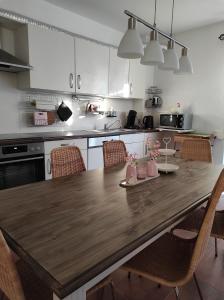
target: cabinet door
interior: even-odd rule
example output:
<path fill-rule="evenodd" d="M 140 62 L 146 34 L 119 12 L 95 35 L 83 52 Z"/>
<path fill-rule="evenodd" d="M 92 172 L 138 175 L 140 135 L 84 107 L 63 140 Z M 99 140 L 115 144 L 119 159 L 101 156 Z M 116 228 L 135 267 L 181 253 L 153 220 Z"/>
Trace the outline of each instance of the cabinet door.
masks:
<path fill-rule="evenodd" d="M 128 151 L 131 154 L 136 154 L 137 156 L 137 158 L 142 158 L 144 153 L 144 142 L 140 142 L 136 143 L 126 144 L 127 153 Z"/>
<path fill-rule="evenodd" d="M 99 148 L 94 148 L 88 149 L 88 170 L 92 170 L 105 167 L 104 166 L 103 153 L 103 148 L 101 147 L 97 147 Z"/>
<path fill-rule="evenodd" d="M 114 97 L 129 97 L 130 93 L 129 82 L 128 84 L 129 68 L 129 60 L 120 58 L 117 55 L 117 49 L 111 48 L 110 49 L 110 53 L 109 74 L 109 96 Z"/>
<path fill-rule="evenodd" d="M 28 34 L 29 56 L 29 63 L 34 68 L 30 72 L 30 88 L 70 92 L 74 92 L 75 88 L 74 67 L 75 67 L 74 56 L 74 39 L 73 37 L 60 32 L 48 30 L 37 26 L 28 25 Z"/>
<path fill-rule="evenodd" d="M 130 71 L 129 75 L 130 93 L 130 97 L 140 99 L 144 99 L 145 97 L 145 90 L 147 87 L 148 84 L 150 87 L 150 81 L 147 75 L 147 68 L 151 68 L 149 66 L 145 66 L 140 64 L 140 60 L 136 59 L 132 59 L 131 61 L 130 59 Z M 153 83 L 152 81 L 151 84 Z M 148 83 L 149 81 L 149 85 Z"/>
<path fill-rule="evenodd" d="M 99 95 L 108 95 L 108 83 L 109 61 L 109 48 L 107 47 L 93 42 L 78 38 L 75 39 L 76 75 L 76 93 L 83 93 Z"/>

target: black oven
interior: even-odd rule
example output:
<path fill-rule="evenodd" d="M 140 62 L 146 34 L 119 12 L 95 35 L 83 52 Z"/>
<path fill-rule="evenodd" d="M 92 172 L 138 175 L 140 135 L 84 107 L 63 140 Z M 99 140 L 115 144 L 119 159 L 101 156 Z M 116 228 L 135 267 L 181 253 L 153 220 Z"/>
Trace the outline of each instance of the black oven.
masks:
<path fill-rule="evenodd" d="M 44 180 L 45 176 L 44 169 L 44 147 L 43 143 L 30 143 L 28 144 L 24 144 L 4 145 L 0 146 L 0 189 L 4 189 L 26 184 L 38 181 Z"/>

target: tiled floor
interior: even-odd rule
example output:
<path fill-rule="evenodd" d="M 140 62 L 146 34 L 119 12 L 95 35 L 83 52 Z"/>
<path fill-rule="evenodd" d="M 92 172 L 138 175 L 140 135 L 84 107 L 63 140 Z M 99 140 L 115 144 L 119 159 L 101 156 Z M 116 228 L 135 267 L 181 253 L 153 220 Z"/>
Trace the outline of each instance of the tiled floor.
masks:
<path fill-rule="evenodd" d="M 214 256 L 214 240 L 210 239 L 206 253 L 198 268 L 197 272 L 196 272 L 203 295 L 204 300 L 224 300 L 224 241 L 218 240 L 219 255 L 217 259 Z M 158 288 L 156 284 L 145 279 L 136 276 L 132 276 L 131 280 L 128 280 L 127 275 L 124 271 L 116 271 L 113 276 L 115 285 L 115 300 L 176 300 L 175 295 L 172 289 L 164 287 Z M 187 285 L 180 289 L 180 300 L 200 300 L 197 290 L 193 281 L 190 281 Z M 88 300 L 111 300 L 112 298 L 110 288 L 106 287 L 102 298 L 100 293 L 89 297 Z"/>

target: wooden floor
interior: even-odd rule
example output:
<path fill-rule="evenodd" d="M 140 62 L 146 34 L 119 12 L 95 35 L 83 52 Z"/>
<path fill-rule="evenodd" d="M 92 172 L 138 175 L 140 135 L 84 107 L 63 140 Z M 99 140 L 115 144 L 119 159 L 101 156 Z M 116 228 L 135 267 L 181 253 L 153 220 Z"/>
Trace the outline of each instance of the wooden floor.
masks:
<path fill-rule="evenodd" d="M 199 267 L 196 273 L 203 293 L 204 300 L 224 300 L 224 241 L 218 240 L 219 255 L 217 259 L 214 256 L 214 240 L 210 239 L 208 247 L 205 256 L 201 262 Z M 175 295 L 172 289 L 164 287 L 158 288 L 156 284 L 145 279 L 133 275 L 130 281 L 127 277 L 127 273 L 123 271 L 116 271 L 113 276 L 115 285 L 115 300 L 176 300 Z M 180 300 L 200 300 L 198 293 L 193 281 L 192 281 L 180 290 Z M 112 298 L 110 288 L 106 286 L 103 296 L 100 292 L 87 298 L 89 300 L 111 300 Z"/>

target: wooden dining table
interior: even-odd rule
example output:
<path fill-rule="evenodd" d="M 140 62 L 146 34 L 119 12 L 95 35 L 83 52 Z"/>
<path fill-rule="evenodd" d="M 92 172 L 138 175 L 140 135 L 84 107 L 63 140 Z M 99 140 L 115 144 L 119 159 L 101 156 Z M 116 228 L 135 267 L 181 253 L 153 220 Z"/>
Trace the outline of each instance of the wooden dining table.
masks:
<path fill-rule="evenodd" d="M 0 191 L 0 227 L 9 245 L 17 255 L 29 265 L 32 269 L 47 285 L 51 289 L 54 300 L 62 299 L 71 300 L 85 300 L 87 290 L 92 287 L 121 266 L 128 260 L 145 248 L 207 200 L 220 173 L 222 166 L 204 162 L 186 161 L 177 158 L 175 162 L 181 167 L 175 173 L 163 174 L 157 178 L 133 187 L 124 188 L 119 185 L 120 181 L 125 177 L 126 166 L 122 164 L 111 168 L 88 171 L 78 175 L 64 177 Z"/>

